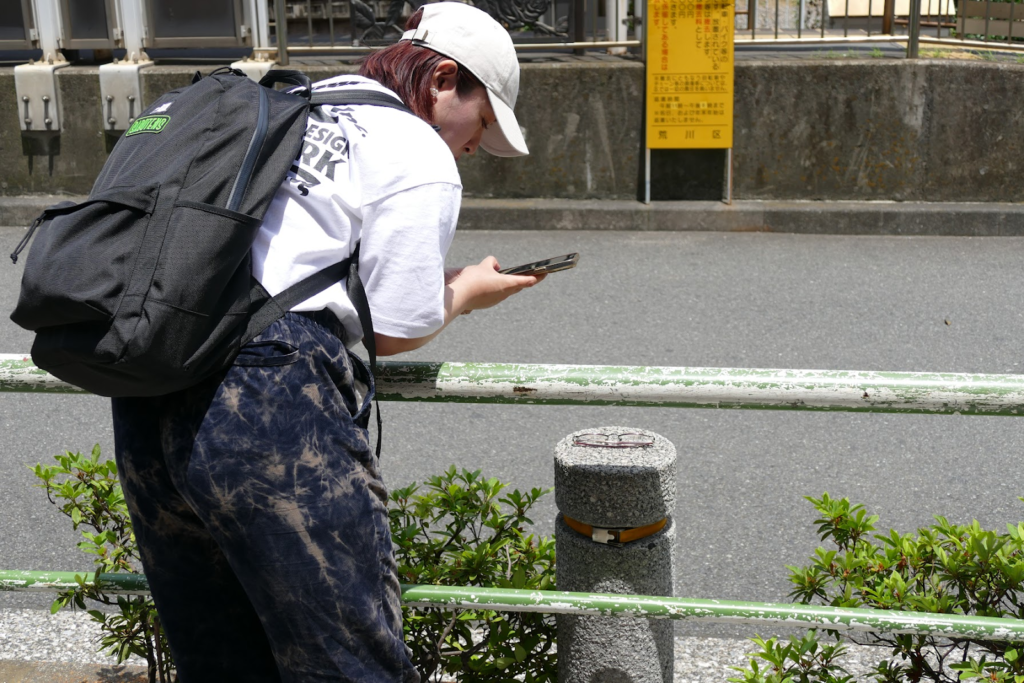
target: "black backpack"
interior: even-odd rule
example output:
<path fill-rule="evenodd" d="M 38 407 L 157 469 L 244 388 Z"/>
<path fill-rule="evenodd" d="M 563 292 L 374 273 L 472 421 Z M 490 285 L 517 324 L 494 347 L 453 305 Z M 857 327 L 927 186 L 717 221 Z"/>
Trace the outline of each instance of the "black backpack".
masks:
<path fill-rule="evenodd" d="M 229 366 L 241 347 L 292 307 L 347 276 L 349 296 L 358 311 L 372 365 L 376 363 L 372 323 L 358 272 L 358 244 L 353 255 L 272 297 L 252 276 L 250 249 L 269 204 L 300 151 L 310 107 L 325 104 L 372 104 L 412 112 L 396 99 L 374 91 L 345 91 L 313 94 L 308 77 L 296 71 L 272 71 L 258 84 L 237 70 L 219 69 L 204 79 L 197 74 L 192 85 L 164 94 L 136 119 L 114 147 L 86 202 L 57 204 L 40 214 L 12 256 L 14 262 L 38 228 L 26 261 L 19 301 L 10 319 L 37 334 L 31 350 L 35 364 L 63 380 L 96 394 L 113 397 L 162 395 L 183 389 Z M 290 94 L 273 89 L 275 82 L 299 86 L 302 94 Z"/>

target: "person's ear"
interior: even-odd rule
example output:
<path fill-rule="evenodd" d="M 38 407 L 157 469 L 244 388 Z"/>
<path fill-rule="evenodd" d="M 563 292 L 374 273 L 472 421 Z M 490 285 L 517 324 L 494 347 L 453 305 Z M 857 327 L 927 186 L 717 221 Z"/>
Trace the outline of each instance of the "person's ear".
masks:
<path fill-rule="evenodd" d="M 454 61 L 450 59 L 444 59 L 436 67 L 432 77 L 432 86 L 441 92 L 455 89 L 456 85 L 456 78 L 458 71 L 458 64 Z"/>

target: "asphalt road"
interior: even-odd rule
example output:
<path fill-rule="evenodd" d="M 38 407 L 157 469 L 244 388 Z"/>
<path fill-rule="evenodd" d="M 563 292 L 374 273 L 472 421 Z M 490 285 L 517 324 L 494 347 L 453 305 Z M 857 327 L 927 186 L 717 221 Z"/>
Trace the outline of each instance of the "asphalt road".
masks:
<path fill-rule="evenodd" d="M 408 357 L 423 360 L 1010 373 L 1023 371 L 1024 314 L 1020 305 L 1024 239 L 795 236 L 764 234 L 557 232 L 466 232 L 457 236 L 448 261 L 454 266 L 494 253 L 505 266 L 579 250 L 581 264 L 494 308 L 461 318 L 435 342 Z M 1024 519 L 1020 462 L 1024 420 L 1004 417 L 926 416 L 762 411 L 385 403 L 384 468 L 388 485 L 397 486 L 435 474 L 450 464 L 484 471 L 519 488 L 551 486 L 553 445 L 566 434 L 585 427 L 619 425 L 651 429 L 671 439 L 678 449 L 677 596 L 779 601 L 788 594 L 786 565 L 802 563 L 816 548 L 813 508 L 801 498 L 826 492 L 866 504 L 886 528 L 910 530 L 929 523 L 933 513 L 998 529 Z M 0 568 L 74 570 L 90 567 L 90 558 L 76 551 L 70 526 L 34 487 L 29 466 L 65 449 L 113 448 L 107 401 L 95 397 L 0 394 Z M 0 352 L 27 352 L 32 338 L 4 318 L 0 322 Z M 20 268 L 0 263 L 0 310 L 11 311 L 16 299 Z M 553 533 L 553 495 L 533 514 L 539 533 Z M 43 596 L 0 594 L 0 608 L 49 604 Z M 0 229 L 0 247 L 14 247 L 22 230 Z"/>

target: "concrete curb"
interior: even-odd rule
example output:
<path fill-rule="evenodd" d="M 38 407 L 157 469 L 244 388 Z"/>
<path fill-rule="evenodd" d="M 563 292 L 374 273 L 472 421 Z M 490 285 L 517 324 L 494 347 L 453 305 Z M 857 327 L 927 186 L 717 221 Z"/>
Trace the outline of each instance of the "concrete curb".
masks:
<path fill-rule="evenodd" d="M 111 666 L 99 664 L 89 664 L 23 661 L 15 660 L 0 660 L 0 683 L 148 683 L 147 667 L 139 666 Z"/>
<path fill-rule="evenodd" d="M 778 232 L 784 233 L 864 235 L 1024 236 L 1024 203 L 977 203 L 760 201 L 742 200 L 729 205 L 709 201 L 643 203 L 622 200 L 507 199 L 467 198 L 463 200 L 459 229 L 677 231 Z M 0 197 L 0 226 L 26 226 L 47 206 L 66 200 L 79 201 L 84 198 L 50 195 Z"/>

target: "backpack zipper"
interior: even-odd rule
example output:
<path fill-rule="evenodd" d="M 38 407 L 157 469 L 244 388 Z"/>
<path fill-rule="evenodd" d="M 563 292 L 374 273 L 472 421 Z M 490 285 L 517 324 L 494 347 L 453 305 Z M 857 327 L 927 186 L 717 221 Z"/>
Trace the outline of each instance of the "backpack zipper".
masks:
<path fill-rule="evenodd" d="M 240 169 L 235 179 L 226 208 L 236 212 L 241 203 L 255 167 L 258 157 L 266 138 L 269 125 L 269 100 L 265 87 L 259 85 L 259 104 L 256 130 L 251 139 Z"/>
<path fill-rule="evenodd" d="M 18 261 L 18 257 L 28 244 L 33 234 L 37 228 L 43 221 L 46 215 L 45 213 L 35 219 L 24 236 L 10 256 L 12 262 L 16 265 Z"/>

